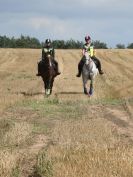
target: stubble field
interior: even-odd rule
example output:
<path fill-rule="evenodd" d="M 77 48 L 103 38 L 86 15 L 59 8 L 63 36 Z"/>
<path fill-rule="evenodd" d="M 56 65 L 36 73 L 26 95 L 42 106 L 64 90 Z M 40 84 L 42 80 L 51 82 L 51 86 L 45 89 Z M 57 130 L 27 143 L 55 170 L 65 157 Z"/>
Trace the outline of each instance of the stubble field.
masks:
<path fill-rule="evenodd" d="M 40 78 L 36 77 L 37 67 L 37 62 L 41 56 L 41 50 L 37 49 L 0 49 L 0 177 L 78 177 L 133 177 L 133 50 L 126 49 L 124 50 L 116 49 L 96 50 L 96 55 L 101 61 L 105 75 L 98 75 L 95 81 L 94 96 L 90 98 L 83 94 L 82 82 L 81 78 L 76 77 L 78 63 L 81 57 L 81 50 L 56 50 L 56 59 L 58 60 L 60 68 L 62 74 L 55 79 L 53 90 L 53 94 L 49 97 L 44 96 L 43 82 Z"/>

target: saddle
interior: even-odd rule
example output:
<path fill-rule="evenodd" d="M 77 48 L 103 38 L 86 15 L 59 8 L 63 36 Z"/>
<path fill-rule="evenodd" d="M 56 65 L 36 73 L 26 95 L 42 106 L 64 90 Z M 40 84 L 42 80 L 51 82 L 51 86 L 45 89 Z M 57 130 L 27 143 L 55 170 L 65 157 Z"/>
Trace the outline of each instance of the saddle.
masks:
<path fill-rule="evenodd" d="M 56 72 L 58 71 L 57 63 L 56 62 L 53 57 L 52 58 L 51 62 L 53 67 Z M 42 61 L 41 59 L 42 63 L 45 63 L 46 58 L 44 57 L 42 57 Z"/>

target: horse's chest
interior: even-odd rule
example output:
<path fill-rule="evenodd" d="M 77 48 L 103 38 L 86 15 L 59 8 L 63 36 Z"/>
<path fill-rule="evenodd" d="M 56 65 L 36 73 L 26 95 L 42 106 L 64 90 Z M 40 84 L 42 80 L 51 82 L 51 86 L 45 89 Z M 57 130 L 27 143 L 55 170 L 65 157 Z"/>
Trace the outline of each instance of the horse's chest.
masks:
<path fill-rule="evenodd" d="M 92 72 L 92 66 L 89 64 L 85 64 L 83 68 L 84 68 L 85 72 L 87 73 L 90 72 L 88 73 Z"/>

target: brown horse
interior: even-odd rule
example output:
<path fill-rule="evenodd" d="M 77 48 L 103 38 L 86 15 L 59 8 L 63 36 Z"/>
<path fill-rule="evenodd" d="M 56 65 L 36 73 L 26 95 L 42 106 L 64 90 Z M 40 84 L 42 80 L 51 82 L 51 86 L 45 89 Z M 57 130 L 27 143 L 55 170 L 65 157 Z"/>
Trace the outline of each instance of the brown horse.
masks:
<path fill-rule="evenodd" d="M 53 56 L 52 56 L 49 54 L 47 54 L 44 60 L 41 60 L 40 64 L 39 62 L 40 72 L 41 76 L 44 83 L 45 93 L 46 95 L 50 95 L 52 93 L 52 89 L 54 81 L 54 79 L 57 75 L 57 72 L 53 62 Z"/>

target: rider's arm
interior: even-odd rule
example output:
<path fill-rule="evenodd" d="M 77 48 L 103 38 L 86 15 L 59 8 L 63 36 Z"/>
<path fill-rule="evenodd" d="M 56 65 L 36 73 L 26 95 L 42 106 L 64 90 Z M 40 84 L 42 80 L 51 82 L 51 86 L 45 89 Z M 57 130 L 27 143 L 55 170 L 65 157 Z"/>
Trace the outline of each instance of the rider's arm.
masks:
<path fill-rule="evenodd" d="M 82 49 L 82 54 L 84 57 L 85 51 L 85 49 Z"/>
<path fill-rule="evenodd" d="M 84 56 L 85 55 L 85 51 L 86 51 L 84 47 L 82 50 L 82 55 Z"/>

